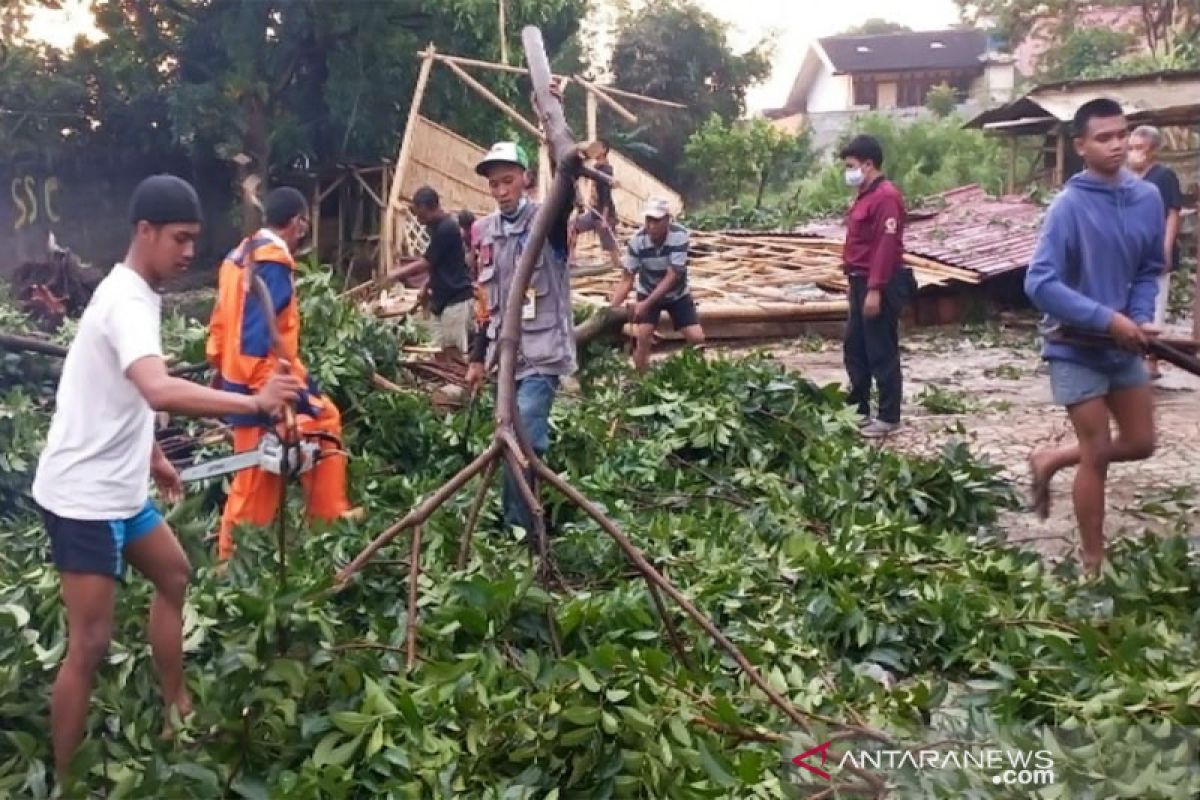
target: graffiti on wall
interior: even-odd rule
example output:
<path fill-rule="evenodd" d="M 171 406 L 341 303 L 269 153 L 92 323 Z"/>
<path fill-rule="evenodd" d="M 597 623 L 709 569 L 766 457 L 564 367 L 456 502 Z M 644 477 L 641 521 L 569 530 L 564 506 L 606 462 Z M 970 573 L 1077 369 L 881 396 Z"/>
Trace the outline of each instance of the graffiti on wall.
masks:
<path fill-rule="evenodd" d="M 39 223 L 57 223 L 62 220 L 56 208 L 55 197 L 60 189 L 59 179 L 55 176 L 36 176 L 26 174 L 13 177 L 10 184 L 10 194 L 13 205 L 13 231 L 19 231 Z"/>

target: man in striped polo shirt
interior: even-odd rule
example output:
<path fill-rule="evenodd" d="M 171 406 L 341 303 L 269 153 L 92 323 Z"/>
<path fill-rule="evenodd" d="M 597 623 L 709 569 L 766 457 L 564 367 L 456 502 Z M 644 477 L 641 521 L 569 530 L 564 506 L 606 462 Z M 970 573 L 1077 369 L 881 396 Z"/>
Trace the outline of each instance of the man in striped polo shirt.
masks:
<path fill-rule="evenodd" d="M 621 281 L 614 290 L 611 300 L 613 308 L 621 308 L 636 280 L 637 302 L 631 318 L 635 326 L 636 344 L 633 363 L 637 372 L 644 372 L 648 367 L 652 337 L 663 311 L 669 314 L 676 331 L 680 332 L 689 345 L 703 347 L 704 335 L 687 280 L 687 267 L 689 235 L 685 228 L 673 222 L 667 200 L 653 198 L 648 200 L 644 211 L 645 225 L 629 241 L 623 265 L 625 272 Z"/>

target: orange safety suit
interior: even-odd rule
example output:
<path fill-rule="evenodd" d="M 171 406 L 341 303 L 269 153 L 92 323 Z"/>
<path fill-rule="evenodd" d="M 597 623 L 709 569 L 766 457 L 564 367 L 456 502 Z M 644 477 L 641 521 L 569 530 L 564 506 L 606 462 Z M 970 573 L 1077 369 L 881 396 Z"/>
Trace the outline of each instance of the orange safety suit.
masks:
<path fill-rule="evenodd" d="M 220 386 L 227 391 L 250 394 L 261 388 L 279 365 L 276 356 L 288 360 L 291 372 L 308 387 L 296 404 L 296 421 L 300 433 L 319 432 L 342 436 L 339 409 L 327 398 L 321 396 L 299 357 L 300 318 L 295 292 L 295 262 L 285 243 L 271 231 L 265 229 L 245 240 L 227 256 L 220 267 L 217 300 L 213 310 L 206 350 L 208 361 L 219 372 Z M 238 472 L 232 481 L 220 523 L 217 554 L 222 561 L 231 557 L 234 551 L 233 532 L 239 524 L 267 525 L 275 516 L 281 497 L 281 477 L 253 467 Z M 301 478 L 310 517 L 333 520 L 350 510 L 346 495 L 346 459 L 331 442 L 322 442 L 321 446 L 330 452 Z M 272 422 L 264 416 L 238 415 L 226 419 L 232 427 L 235 453 L 256 448 Z M 284 352 L 272 354 L 270 331 L 259 296 L 250 289 L 248 265 L 253 261 L 255 274 L 267 284 L 274 308 L 268 312 L 274 314 Z"/>

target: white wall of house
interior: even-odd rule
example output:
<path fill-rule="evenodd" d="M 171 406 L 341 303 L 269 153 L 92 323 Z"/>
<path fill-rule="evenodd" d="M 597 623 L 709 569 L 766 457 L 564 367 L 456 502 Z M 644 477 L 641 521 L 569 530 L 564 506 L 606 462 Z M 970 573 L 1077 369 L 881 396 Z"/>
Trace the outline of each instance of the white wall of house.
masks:
<path fill-rule="evenodd" d="M 853 106 L 853 89 L 851 77 L 847 75 L 834 75 L 829 72 L 828 67 L 823 66 L 816 78 L 808 97 L 807 106 L 808 114 L 847 110 Z"/>
<path fill-rule="evenodd" d="M 970 94 L 971 99 L 983 106 L 988 107 L 1009 102 L 1015 97 L 1017 73 L 1014 63 L 989 63 L 986 67 L 984 73 L 972 83 Z"/>

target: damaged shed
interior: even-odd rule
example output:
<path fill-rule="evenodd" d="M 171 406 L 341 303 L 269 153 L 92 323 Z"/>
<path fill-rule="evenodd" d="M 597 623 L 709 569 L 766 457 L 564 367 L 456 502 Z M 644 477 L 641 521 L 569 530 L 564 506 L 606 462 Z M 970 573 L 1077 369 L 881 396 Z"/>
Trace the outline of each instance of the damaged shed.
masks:
<path fill-rule="evenodd" d="M 1024 303 L 1022 285 L 1025 270 L 1033 256 L 1044 211 L 1043 206 L 1026 197 L 1014 196 L 992 197 L 977 185 L 972 184 L 935 195 L 923 208 L 909 212 L 905 232 L 906 261 L 917 271 L 933 268 L 958 271 L 962 277 L 930 286 L 923 285 L 913 311 L 916 324 L 945 324 L 962 319 L 974 307 L 982 305 L 1019 305 Z M 804 235 L 817 238 L 842 240 L 845 234 L 844 224 L 836 221 L 812 224 L 802 229 Z"/>

